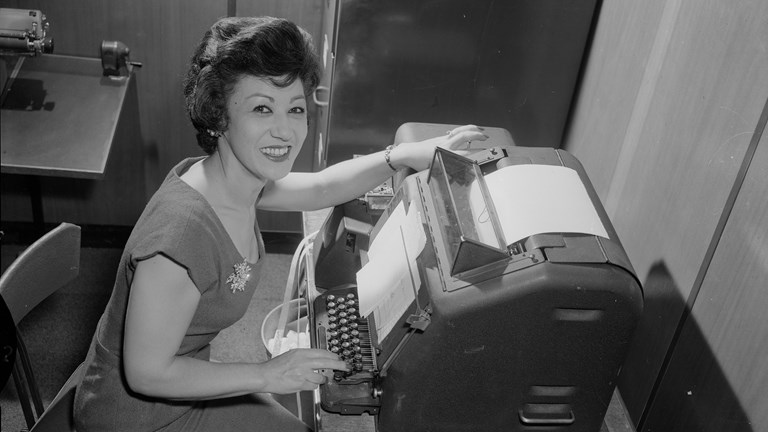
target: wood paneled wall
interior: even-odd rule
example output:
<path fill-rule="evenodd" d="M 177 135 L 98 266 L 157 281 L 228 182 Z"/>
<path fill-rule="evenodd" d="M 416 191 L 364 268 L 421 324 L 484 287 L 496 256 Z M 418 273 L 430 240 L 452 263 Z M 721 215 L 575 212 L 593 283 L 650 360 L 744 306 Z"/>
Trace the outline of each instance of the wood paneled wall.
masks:
<path fill-rule="evenodd" d="M 182 91 L 182 83 L 192 51 L 204 33 L 216 19 L 232 14 L 241 15 L 271 15 L 290 19 L 306 29 L 317 39 L 320 31 L 320 11 L 323 0 L 251 0 L 247 1 L 209 0 L 136 0 L 132 1 L 102 0 L 81 0 L 74 2 L 51 0 L 1 0 L 0 7 L 39 9 L 47 16 L 55 43 L 55 53 L 88 57 L 99 57 L 99 48 L 102 40 L 119 40 L 131 49 L 130 59 L 144 64 L 136 73 L 141 129 L 141 141 L 134 144 L 143 148 L 145 168 L 145 193 L 148 199 L 157 188 L 171 167 L 183 158 L 203 154 L 196 143 L 194 132 L 184 110 Z M 262 229 L 301 231 L 300 218 L 295 217 L 289 227 L 284 225 L 285 215 L 279 214 L 275 217 L 260 215 Z M 299 170 L 311 170 L 312 149 L 308 149 L 300 155 L 296 165 Z M 120 203 L 117 199 L 112 205 L 120 209 Z"/>
<path fill-rule="evenodd" d="M 768 20 L 768 2 L 751 0 L 736 3 L 716 0 L 652 0 L 640 2 L 628 0 L 604 0 L 583 80 L 564 147 L 580 159 L 587 170 L 645 287 L 646 308 L 620 379 L 620 392 L 634 421 L 639 423 L 656 392 L 654 388 L 675 340 L 678 326 L 686 311 L 703 301 L 702 273 L 712 280 L 718 277 L 706 252 L 721 239 L 734 233 L 717 228 L 727 207 L 729 197 L 753 135 L 757 132 L 762 109 L 768 97 Z M 761 400 L 743 400 L 746 417 L 762 416 Z M 744 382 L 728 379 L 734 395 L 742 395 Z M 744 249 L 722 259 L 738 262 L 750 254 Z M 760 338 L 768 336 L 768 324 L 754 323 Z M 753 373 L 766 373 L 765 365 L 750 364 Z M 687 316 L 687 321 L 707 319 L 704 312 Z M 750 290 L 743 285 L 718 288 L 724 290 Z M 764 218 L 750 220 L 768 231 Z M 741 365 L 722 366 L 743 370 Z M 752 356 L 757 350 L 744 347 Z M 739 314 L 736 306 L 728 313 Z M 761 248 L 768 248 L 763 236 Z M 741 361 L 729 355 L 731 363 Z"/>

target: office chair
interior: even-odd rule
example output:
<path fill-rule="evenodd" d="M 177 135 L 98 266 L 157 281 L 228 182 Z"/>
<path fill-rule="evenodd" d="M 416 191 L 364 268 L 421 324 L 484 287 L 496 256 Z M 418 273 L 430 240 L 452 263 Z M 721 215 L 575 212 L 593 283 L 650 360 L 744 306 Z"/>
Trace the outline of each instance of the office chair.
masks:
<path fill-rule="evenodd" d="M 41 302 L 77 276 L 79 272 L 81 231 L 79 226 L 67 223 L 62 223 L 36 241 L 21 253 L 0 277 L 0 295 L 7 305 L 15 327 L 33 309 Z M 72 429 L 72 405 L 74 398 L 74 388 L 82 368 L 78 368 L 46 410 L 44 409 L 39 390 L 33 374 L 29 357 L 20 334 L 16 330 L 17 342 L 17 355 L 12 374 L 27 425 L 33 431 L 44 431 L 46 424 L 50 425 L 49 430 L 67 431 Z"/>

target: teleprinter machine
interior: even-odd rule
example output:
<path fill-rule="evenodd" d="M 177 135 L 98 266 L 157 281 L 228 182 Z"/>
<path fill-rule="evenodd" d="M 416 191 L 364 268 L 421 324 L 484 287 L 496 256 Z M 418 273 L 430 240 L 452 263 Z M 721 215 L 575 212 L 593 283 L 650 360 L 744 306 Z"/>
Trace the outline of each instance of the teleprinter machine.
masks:
<path fill-rule="evenodd" d="M 50 24 L 43 13 L 39 10 L 16 9 L 10 8 L 0 8 L 0 55 L 6 54 L 34 56 L 44 53 L 51 53 L 53 49 L 53 40 L 48 34 Z"/>
<path fill-rule="evenodd" d="M 643 303 L 642 288 L 614 230 L 581 164 L 563 149 L 514 147 L 507 132 L 467 157 L 438 148 L 430 169 L 410 175 L 395 185 L 390 202 L 383 209 L 362 198 L 334 208 L 308 247 L 304 296 L 308 299 L 311 346 L 335 351 L 351 365 L 352 372 L 324 371 L 330 379 L 315 392 L 316 403 L 326 412 L 344 415 L 373 414 L 379 431 L 599 431 Z"/>

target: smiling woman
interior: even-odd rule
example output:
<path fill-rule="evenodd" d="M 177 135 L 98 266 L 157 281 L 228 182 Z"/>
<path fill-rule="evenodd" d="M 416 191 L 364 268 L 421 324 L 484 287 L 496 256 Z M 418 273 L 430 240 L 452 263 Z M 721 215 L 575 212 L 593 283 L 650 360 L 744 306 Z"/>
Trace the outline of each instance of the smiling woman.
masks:
<path fill-rule="evenodd" d="M 219 332 L 239 320 L 247 309 L 263 268 L 264 245 L 256 222 L 256 208 L 279 210 L 310 210 L 333 206 L 361 195 L 389 178 L 397 168 L 425 169 L 437 146 L 448 148 L 487 138 L 481 129 L 470 125 L 454 129 L 451 134 L 420 142 L 410 143 L 334 165 L 318 173 L 290 173 L 307 133 L 307 96 L 318 86 L 318 63 L 308 34 L 286 19 L 264 18 L 224 18 L 213 25 L 195 50 L 184 87 L 187 110 L 197 132 L 197 141 L 208 156 L 186 159 L 173 168 L 146 207 L 126 244 L 109 304 L 100 321 L 85 362 L 86 374 L 78 387 L 75 405 L 76 430 L 144 431 L 149 430 L 220 431 L 263 430 L 302 431 L 310 428 L 276 403 L 268 393 L 282 394 L 314 389 L 326 380 L 316 369 L 348 369 L 348 365 L 327 350 L 295 349 L 258 364 L 209 362 L 210 343 Z"/>
<path fill-rule="evenodd" d="M 267 79 L 245 76 L 236 85 L 228 105 L 229 123 L 227 130 L 222 133 L 223 140 L 218 152 L 222 158 L 236 158 L 247 172 L 259 181 L 279 180 L 289 173 L 307 135 L 307 117 L 306 100 L 301 83 L 297 81 L 284 88 L 277 87 Z"/>

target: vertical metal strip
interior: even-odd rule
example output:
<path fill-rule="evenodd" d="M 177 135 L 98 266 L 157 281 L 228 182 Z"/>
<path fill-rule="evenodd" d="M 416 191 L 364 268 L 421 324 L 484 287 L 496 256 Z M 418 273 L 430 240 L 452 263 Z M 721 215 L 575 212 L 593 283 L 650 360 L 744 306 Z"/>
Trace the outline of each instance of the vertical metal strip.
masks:
<path fill-rule="evenodd" d="M 227 3 L 227 16 L 229 17 L 233 17 L 237 16 L 237 0 L 228 0 Z"/>
<path fill-rule="evenodd" d="M 720 241 L 745 179 L 760 140 L 768 122 L 768 98 L 765 104 L 738 172 L 703 260 L 689 295 L 684 309 L 672 339 L 642 415 L 638 424 L 637 431 L 642 431 L 655 399 L 675 351 L 675 347 L 679 339 L 683 329 L 691 313 Z"/>

